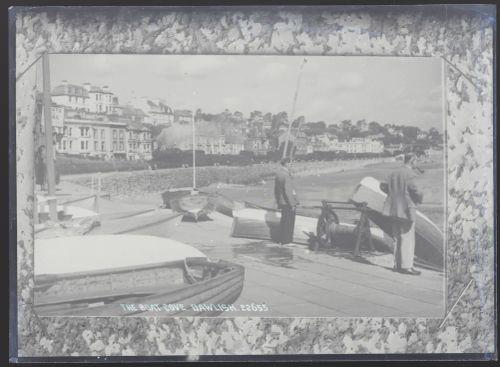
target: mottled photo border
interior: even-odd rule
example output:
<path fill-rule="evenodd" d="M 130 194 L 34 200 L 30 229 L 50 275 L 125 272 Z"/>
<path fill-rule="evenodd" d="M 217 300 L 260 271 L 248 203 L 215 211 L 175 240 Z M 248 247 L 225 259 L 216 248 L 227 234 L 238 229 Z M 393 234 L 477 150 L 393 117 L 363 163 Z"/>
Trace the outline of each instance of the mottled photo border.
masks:
<path fill-rule="evenodd" d="M 494 71 L 496 19 L 494 6 L 433 5 L 419 6 L 240 7 L 215 7 L 175 8 L 170 7 L 14 8 L 10 10 L 10 89 L 15 98 L 10 101 L 11 166 L 16 178 L 16 187 L 10 189 L 11 207 L 18 215 L 11 214 L 11 226 L 15 240 L 10 243 L 11 274 L 15 274 L 11 296 L 11 361 L 28 361 L 49 356 L 55 360 L 90 360 L 100 356 L 112 361 L 122 358 L 154 357 L 158 360 L 234 359 L 242 354 L 257 359 L 313 359 L 312 354 L 325 359 L 377 359 L 410 359 L 409 353 L 419 353 L 419 359 L 496 359 L 496 266 L 494 154 L 495 96 Z M 34 128 L 37 75 L 28 68 L 45 52 L 55 53 L 124 54 L 198 54 L 400 56 L 431 56 L 443 58 L 446 66 L 445 96 L 447 183 L 446 315 L 442 319 L 408 318 L 164 318 L 142 317 L 110 318 L 38 317 L 33 310 L 34 174 Z"/>

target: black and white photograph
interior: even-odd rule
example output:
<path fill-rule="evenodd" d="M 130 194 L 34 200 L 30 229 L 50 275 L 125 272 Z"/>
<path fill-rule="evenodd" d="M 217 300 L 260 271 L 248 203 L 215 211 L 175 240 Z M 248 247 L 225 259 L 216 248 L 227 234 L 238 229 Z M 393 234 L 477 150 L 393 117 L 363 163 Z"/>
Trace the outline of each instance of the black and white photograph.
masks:
<path fill-rule="evenodd" d="M 40 95 L 41 104 L 35 163 L 37 218 L 35 237 L 35 304 L 40 315 L 65 316 L 144 316 L 382 317 L 442 317 L 444 313 L 444 146 L 442 61 L 437 58 L 166 55 L 55 55 L 45 58 L 50 76 L 50 97 Z M 52 131 L 52 141 L 47 142 L 46 131 Z M 50 117 L 42 112 L 50 107 Z"/>
<path fill-rule="evenodd" d="M 246 6 L 172 6 L 10 7 L 9 12 L 9 331 L 10 362 L 117 362 L 383 360 L 497 360 L 496 269 L 495 51 L 496 14 L 493 5 L 452 5 Z"/>

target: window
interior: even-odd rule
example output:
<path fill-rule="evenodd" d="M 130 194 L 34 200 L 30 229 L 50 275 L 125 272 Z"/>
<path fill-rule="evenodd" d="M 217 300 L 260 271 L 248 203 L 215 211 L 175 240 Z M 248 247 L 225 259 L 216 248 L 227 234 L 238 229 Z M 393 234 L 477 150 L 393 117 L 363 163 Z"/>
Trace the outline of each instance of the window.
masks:
<path fill-rule="evenodd" d="M 98 100 L 98 94 L 95 95 L 96 98 L 94 99 Z"/>
<path fill-rule="evenodd" d="M 123 131 L 121 130 L 120 129 L 119 134 L 120 139 L 123 139 Z"/>
<path fill-rule="evenodd" d="M 71 104 L 72 101 L 72 96 L 69 96 L 68 99 Z"/>
<path fill-rule="evenodd" d="M 87 151 L 88 149 L 88 141 L 86 141 L 85 144 Z"/>
<path fill-rule="evenodd" d="M 72 143 L 74 142 L 70 141 L 69 140 L 69 145 L 70 151 L 72 148 Z"/>
<path fill-rule="evenodd" d="M 120 150 L 123 150 L 123 142 L 120 142 Z"/>
<path fill-rule="evenodd" d="M 94 141 L 94 150 L 97 151 L 98 151 L 98 142 L 96 141 Z"/>
<path fill-rule="evenodd" d="M 94 139 L 96 139 L 98 134 L 98 130 L 97 129 L 93 129 L 93 135 Z"/>
<path fill-rule="evenodd" d="M 85 142 L 81 141 L 81 150 L 84 150 L 85 148 L 84 143 Z"/>
<path fill-rule="evenodd" d="M 117 135 L 116 131 L 117 130 L 113 129 L 113 139 L 116 139 Z"/>
<path fill-rule="evenodd" d="M 117 150 L 117 144 L 115 140 L 113 143 L 113 150 Z"/>
<path fill-rule="evenodd" d="M 66 142 L 64 139 L 62 142 L 63 146 L 63 150 L 66 150 Z"/>
<path fill-rule="evenodd" d="M 104 139 L 105 135 L 105 130 L 103 129 L 101 129 L 101 139 Z"/>

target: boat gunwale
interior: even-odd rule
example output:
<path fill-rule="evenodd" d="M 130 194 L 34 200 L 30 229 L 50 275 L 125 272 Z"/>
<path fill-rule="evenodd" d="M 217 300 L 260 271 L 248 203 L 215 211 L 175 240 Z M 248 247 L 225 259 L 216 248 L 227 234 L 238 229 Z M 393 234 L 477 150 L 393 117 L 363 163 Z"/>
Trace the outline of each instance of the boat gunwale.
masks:
<path fill-rule="evenodd" d="M 149 270 L 154 268 L 169 267 L 173 267 L 186 264 L 188 265 L 203 265 L 208 264 L 220 268 L 227 267 L 227 265 L 232 265 L 236 267 L 242 266 L 241 265 L 224 260 L 213 261 L 205 257 L 187 257 L 184 261 L 184 259 L 147 264 L 127 266 L 114 268 L 108 268 L 95 270 L 55 274 L 45 274 L 35 275 L 35 282 L 46 284 L 56 281 L 74 279 L 89 276 L 109 275 L 127 272 L 130 271 L 136 271 Z"/>
<path fill-rule="evenodd" d="M 202 288 L 208 284 L 212 285 L 208 290 L 221 286 L 232 280 L 235 287 L 238 282 L 233 280 L 240 278 L 244 279 L 245 270 L 243 266 L 235 263 L 224 260 L 220 260 L 216 262 L 212 262 L 204 258 L 189 258 L 190 262 L 188 265 L 210 265 L 217 266 L 222 269 L 229 268 L 229 271 L 225 272 L 214 277 L 199 281 L 199 282 L 184 284 L 186 286 L 179 285 L 172 289 L 172 288 L 165 292 L 151 292 L 155 287 L 143 287 L 141 292 L 141 287 L 130 288 L 134 291 L 114 295 L 106 297 L 98 293 L 107 291 L 100 291 L 86 298 L 57 299 L 57 295 L 48 298 L 56 298 L 50 302 L 37 303 L 35 298 L 35 307 L 42 307 L 53 306 L 76 303 L 89 303 L 96 300 L 110 297 L 115 298 L 136 298 L 140 297 L 143 301 L 148 300 L 153 298 L 164 297 L 168 295 L 176 295 L 181 299 L 186 292 L 189 294 L 199 294 L 192 291 L 201 287 Z M 116 302 L 111 302 L 97 307 L 108 307 Z M 176 261 L 177 265 L 184 264 L 184 261 Z M 184 274 L 188 271 L 183 265 L 182 269 Z M 155 288 L 161 289 L 161 285 Z M 145 292 L 147 294 L 141 297 Z"/>

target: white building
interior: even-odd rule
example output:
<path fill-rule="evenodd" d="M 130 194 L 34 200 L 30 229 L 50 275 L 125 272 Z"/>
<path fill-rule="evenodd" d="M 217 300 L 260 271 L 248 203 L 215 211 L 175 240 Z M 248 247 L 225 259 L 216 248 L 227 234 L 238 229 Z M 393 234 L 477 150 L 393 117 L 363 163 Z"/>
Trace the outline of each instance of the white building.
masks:
<path fill-rule="evenodd" d="M 377 140 L 366 139 L 360 138 L 354 138 L 348 141 L 343 141 L 333 140 L 330 146 L 330 150 L 339 151 L 344 151 L 348 153 L 354 154 L 365 153 L 383 153 L 384 149 L 383 143 Z"/>
<path fill-rule="evenodd" d="M 84 87 L 76 85 L 70 84 L 64 79 L 61 84 L 54 88 L 51 94 L 52 102 L 58 105 L 69 107 L 73 109 L 90 111 L 90 107 L 88 103 L 89 96 L 88 92 Z"/>
<path fill-rule="evenodd" d="M 88 110 L 89 112 L 110 114 L 113 113 L 113 93 L 110 92 L 108 86 L 103 86 L 102 88 L 97 86 L 93 86 L 89 83 L 84 83 L 84 87 L 87 92 L 89 97 L 87 100 Z"/>
<path fill-rule="evenodd" d="M 167 126 L 171 125 L 174 121 L 174 113 L 171 107 L 167 105 L 164 101 L 157 99 L 149 99 L 145 97 L 140 98 L 132 100 L 131 103 L 134 107 L 141 109 L 146 115 L 144 122 L 154 125 L 162 125 Z"/>
<path fill-rule="evenodd" d="M 109 91 L 108 86 L 99 87 L 97 86 L 93 86 L 89 83 L 86 83 L 82 86 L 70 84 L 64 79 L 61 84 L 55 87 L 52 92 L 52 101 L 57 104 L 73 109 L 96 113 L 111 114 L 115 112 L 113 108 L 113 93 Z"/>

